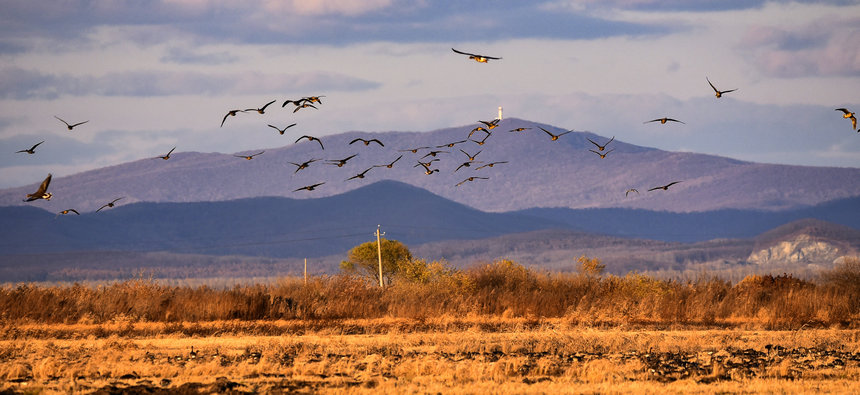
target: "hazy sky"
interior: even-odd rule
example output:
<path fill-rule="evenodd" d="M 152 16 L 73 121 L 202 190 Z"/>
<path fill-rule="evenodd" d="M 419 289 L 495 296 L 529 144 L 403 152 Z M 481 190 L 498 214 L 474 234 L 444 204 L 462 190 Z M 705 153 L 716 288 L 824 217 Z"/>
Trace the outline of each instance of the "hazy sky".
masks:
<path fill-rule="evenodd" d="M 425 131 L 493 119 L 501 105 L 505 115 L 598 134 L 659 149 L 693 151 L 761 162 L 827 166 L 860 167 L 860 137 L 834 108 L 845 107 L 860 112 L 860 1 L 791 2 L 659 0 L 500 1 L 298 0 L 287 1 L 129 0 L 0 1 L 0 146 L 0 187 L 34 184 L 50 172 L 57 176 L 164 154 L 169 150 L 229 153 L 291 144 L 299 134 L 323 135 L 348 131 Z M 284 99 L 325 94 L 319 110 L 292 111 L 280 106 Z M 265 115 L 244 113 L 218 127 L 227 110 L 257 107 L 276 99 Z M 450 48 L 504 58 L 482 65 L 452 52 Z M 717 100 L 706 81 L 707 76 L 719 89 L 739 89 Z M 266 126 L 298 123 L 285 137 Z M 666 115 L 687 124 L 642 123 Z M 73 122 L 90 121 L 70 132 L 54 116 Z M 45 139 L 35 155 L 13 153 Z"/>

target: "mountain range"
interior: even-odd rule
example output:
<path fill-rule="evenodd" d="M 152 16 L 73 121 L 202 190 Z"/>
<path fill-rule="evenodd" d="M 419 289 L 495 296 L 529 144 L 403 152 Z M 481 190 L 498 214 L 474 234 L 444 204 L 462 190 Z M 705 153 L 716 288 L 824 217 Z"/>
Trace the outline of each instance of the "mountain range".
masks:
<path fill-rule="evenodd" d="M 149 158 L 53 179 L 50 188 L 54 200 L 22 203 L 23 196 L 34 191 L 41 179 L 28 186 L 0 190 L 0 205 L 30 205 L 56 212 L 68 208 L 91 212 L 117 197 L 125 197 L 120 203 L 212 202 L 261 197 L 316 198 L 337 195 L 380 180 L 395 180 L 427 190 L 442 197 L 483 211 L 498 212 L 540 208 L 624 208 L 680 212 L 698 212 L 725 209 L 781 210 L 810 206 L 831 200 L 860 196 L 860 169 L 850 168 L 796 166 L 755 163 L 696 153 L 670 152 L 613 141 L 606 148 L 608 155 L 603 159 L 591 151 L 613 138 L 576 130 L 553 141 L 540 127 L 558 135 L 566 129 L 514 118 L 502 120 L 481 146 L 485 132 L 475 131 L 470 142 L 466 137 L 477 124 L 424 132 L 350 132 L 320 137 L 325 148 L 311 140 L 289 145 L 298 136 L 286 134 L 284 147 L 268 149 L 250 161 L 230 154 L 183 152 L 180 146 L 168 161 Z M 431 167 L 441 170 L 428 176 L 417 162 L 438 159 Z M 364 177 L 347 180 L 372 166 L 390 163 L 402 155 L 392 167 L 374 167 Z M 377 138 L 385 145 L 349 143 L 358 138 Z M 340 168 L 325 161 L 343 159 L 357 155 Z M 682 181 L 667 190 L 645 191 L 675 181 Z M 313 191 L 293 191 L 300 187 L 325 182 Z M 476 158 L 472 166 L 457 168 L 469 159 L 460 149 Z M 308 168 L 298 171 L 296 164 L 318 158 Z M 507 162 L 478 170 L 480 165 L 492 162 Z M 488 177 L 461 184 L 467 177 Z M 427 146 L 414 153 L 405 150 Z M 520 132 L 509 132 L 517 128 L 528 128 Z M 633 187 L 638 193 L 624 193 Z M 428 157 L 429 151 L 442 151 Z"/>

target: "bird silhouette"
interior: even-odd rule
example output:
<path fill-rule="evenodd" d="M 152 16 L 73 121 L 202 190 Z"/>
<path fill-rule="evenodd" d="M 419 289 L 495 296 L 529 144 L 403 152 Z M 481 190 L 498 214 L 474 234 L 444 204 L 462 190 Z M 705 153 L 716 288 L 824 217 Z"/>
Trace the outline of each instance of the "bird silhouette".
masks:
<path fill-rule="evenodd" d="M 311 136 L 307 135 L 303 135 L 305 136 L 302 136 L 295 141 L 295 143 L 297 143 L 303 139 L 306 139 L 310 141 L 317 141 L 322 149 L 324 149 L 324 147 L 322 141 L 318 138 Z"/>
<path fill-rule="evenodd" d="M 400 160 L 403 156 L 404 155 L 400 155 L 393 161 L 387 164 L 379 165 L 374 165 L 374 167 L 382 167 L 393 168 L 394 163 L 395 163 Z"/>
<path fill-rule="evenodd" d="M 475 170 L 479 170 L 483 168 L 489 167 L 491 168 L 493 167 L 497 164 L 504 164 L 509 162 L 507 161 L 497 161 L 495 162 L 491 162 L 475 168 Z"/>
<path fill-rule="evenodd" d="M 166 160 L 170 159 L 170 156 L 175 149 L 177 147 L 173 147 L 166 155 L 155 157 L 161 159 Z"/>
<path fill-rule="evenodd" d="M 73 209 L 66 209 L 57 213 L 57 214 L 55 217 L 55 219 L 61 215 L 66 215 L 72 213 L 77 214 L 75 215 L 80 215 L 80 214 L 77 210 Z"/>
<path fill-rule="evenodd" d="M 625 197 L 627 197 L 631 192 L 635 192 L 638 196 L 639 195 L 639 191 L 638 190 L 634 188 L 629 188 L 631 189 L 627 189 L 625 193 Z"/>
<path fill-rule="evenodd" d="M 468 140 L 471 141 L 479 145 L 480 146 L 484 145 L 486 141 L 491 135 L 491 134 L 487 133 L 489 134 L 485 135 L 483 139 L 479 141 L 471 139 Z"/>
<path fill-rule="evenodd" d="M 307 108 L 319 109 L 312 104 L 307 102 L 306 102 L 299 105 L 296 105 L 295 110 L 294 108 L 293 113 L 295 113 L 302 109 Z"/>
<path fill-rule="evenodd" d="M 74 124 L 70 124 L 64 120 L 60 118 L 55 115 L 54 117 L 66 125 L 67 129 L 71 131 L 75 127 L 86 123 L 90 121 L 89 120 L 81 122 L 76 123 Z"/>
<path fill-rule="evenodd" d="M 471 130 L 467 137 L 467 138 L 471 138 L 471 137 L 474 133 L 478 131 L 482 131 L 488 134 L 492 133 L 490 132 L 486 129 L 483 127 L 479 126 Z"/>
<path fill-rule="evenodd" d="M 735 91 L 738 89 L 734 89 L 722 91 L 718 90 L 709 80 L 706 76 L 706 79 L 709 84 L 714 91 L 717 98 L 720 98 L 723 94 Z"/>
<path fill-rule="evenodd" d="M 320 99 L 321 97 L 325 97 L 324 95 L 320 95 L 318 96 L 308 96 L 303 98 L 306 102 L 322 104 Z"/>
<path fill-rule="evenodd" d="M 456 184 L 455 186 L 459 186 L 467 182 L 469 182 L 473 181 L 477 179 L 489 179 L 489 177 L 483 177 L 471 176 Z"/>
<path fill-rule="evenodd" d="M 40 145 L 46 141 L 42 141 L 32 146 L 31 148 L 22 150 L 16 151 L 16 153 L 20 153 L 35 154 L 35 149 Z"/>
<path fill-rule="evenodd" d="M 486 63 L 490 60 L 499 60 L 503 58 L 499 57 L 494 57 L 483 55 L 475 54 L 459 51 L 453 48 L 451 48 L 453 52 L 460 54 L 468 56 L 470 59 L 474 60 L 479 63 Z"/>
<path fill-rule="evenodd" d="M 356 142 L 363 142 L 365 146 L 368 146 L 371 142 L 375 142 L 381 146 L 384 147 L 384 145 L 380 140 L 376 139 L 377 138 L 366 140 L 368 139 L 359 138 L 357 138 L 353 140 L 348 144 L 350 145 Z"/>
<path fill-rule="evenodd" d="M 436 157 L 438 155 L 436 154 L 445 153 L 450 153 L 447 151 L 430 151 L 422 157 L 422 159 L 427 157 L 428 156 Z"/>
<path fill-rule="evenodd" d="M 262 151 L 260 152 L 255 154 L 249 155 L 234 155 L 234 157 L 243 158 L 247 160 L 250 160 L 259 155 L 263 154 L 266 151 Z"/>
<path fill-rule="evenodd" d="M 589 151 L 594 153 L 598 155 L 602 159 L 606 157 L 610 152 L 614 151 L 614 149 L 611 149 L 603 153 L 589 149 Z"/>
<path fill-rule="evenodd" d="M 407 149 L 402 149 L 397 151 L 402 152 L 406 152 L 417 153 L 417 151 L 423 149 L 428 149 L 432 147 L 426 146 L 424 147 L 413 148 Z"/>
<path fill-rule="evenodd" d="M 554 141 L 558 140 L 558 138 L 566 134 L 573 132 L 573 130 L 568 130 L 570 131 L 563 132 L 557 135 L 556 135 L 541 127 L 538 127 L 542 130 L 550 136 L 551 136 L 551 140 Z"/>
<path fill-rule="evenodd" d="M 293 190 L 293 192 L 299 191 L 302 190 L 312 191 L 319 186 L 325 184 L 325 182 L 321 182 L 319 183 L 318 183 L 306 186 Z"/>
<path fill-rule="evenodd" d="M 510 132 L 521 132 L 523 131 L 532 129 L 533 128 L 525 127 L 521 127 L 517 128 L 514 129 L 508 131 Z"/>
<path fill-rule="evenodd" d="M 40 199 L 51 201 L 52 194 L 47 192 L 47 190 L 52 178 L 52 174 L 48 174 L 48 175 L 43 181 L 35 192 L 27 195 L 23 201 L 28 202 Z"/>
<path fill-rule="evenodd" d="M 481 153 L 482 151 L 483 150 L 479 150 L 479 151 L 473 155 L 472 155 L 461 149 L 459 150 L 466 155 L 469 159 L 470 161 L 474 161 L 477 155 Z"/>
<path fill-rule="evenodd" d="M 484 163 L 479 161 L 478 162 L 474 162 L 471 160 L 464 162 L 457 167 L 454 171 L 455 172 L 459 170 L 460 168 L 465 167 L 469 167 L 474 163 Z"/>
<path fill-rule="evenodd" d="M 95 211 L 98 212 L 105 208 L 112 208 L 115 206 L 116 202 L 124 198 L 125 197 L 119 197 L 121 198 L 117 198 L 110 202 L 101 206 L 100 208 Z"/>
<path fill-rule="evenodd" d="M 241 110 L 235 109 L 237 110 L 229 110 L 225 116 L 223 118 L 220 127 L 223 127 L 223 125 L 228 117 L 232 116 L 236 116 L 238 112 L 243 112 L 246 110 Z"/>
<path fill-rule="evenodd" d="M 427 163 L 418 162 L 425 170 L 425 174 L 427 175 L 431 175 L 435 172 L 439 172 L 439 169 L 430 169 L 429 164 L 436 160 L 437 159 L 434 159 Z"/>
<path fill-rule="evenodd" d="M 296 123 L 291 123 L 293 124 L 288 125 L 282 129 L 270 124 L 268 124 L 268 126 L 276 130 L 281 134 L 279 135 L 284 135 L 287 129 L 296 126 Z"/>
<path fill-rule="evenodd" d="M 648 191 L 652 191 L 661 189 L 664 190 L 668 190 L 669 187 L 675 184 L 682 182 L 683 181 L 675 181 L 668 184 L 661 186 L 654 187 L 650 189 L 648 189 Z"/>
<path fill-rule="evenodd" d="M 838 108 L 834 110 L 837 111 L 841 111 L 844 113 L 843 118 L 850 119 L 852 123 L 852 130 L 858 129 L 857 128 L 857 120 L 854 113 L 845 108 Z"/>
<path fill-rule="evenodd" d="M 244 110 L 244 112 L 255 111 L 259 113 L 260 114 L 264 114 L 267 107 L 276 101 L 277 100 L 273 100 L 267 103 L 263 106 L 259 108 L 253 108 Z"/>
<path fill-rule="evenodd" d="M 437 148 L 451 148 L 458 144 L 464 143 L 469 140 L 459 140 L 461 141 L 457 141 L 441 145 L 435 147 Z"/>
<path fill-rule="evenodd" d="M 440 159 L 436 158 L 426 162 L 422 162 L 419 160 L 416 162 L 419 163 L 413 166 L 414 167 L 422 166 L 427 167 L 428 167 L 433 164 L 432 163 L 436 161 L 440 161 Z"/>
<path fill-rule="evenodd" d="M 610 144 L 613 140 L 614 142 L 614 135 L 609 141 L 602 145 L 599 144 L 595 142 L 589 138 L 587 138 L 588 141 L 595 145 L 598 149 L 598 151 L 603 151 L 609 143 Z"/>
<path fill-rule="evenodd" d="M 345 180 L 346 181 L 347 181 L 358 178 L 358 179 L 362 179 L 364 178 L 366 173 L 374 167 L 371 167 Z"/>
<path fill-rule="evenodd" d="M 675 119 L 664 117 L 662 118 L 660 118 L 649 121 L 643 122 L 643 124 L 660 121 L 659 122 L 662 124 L 666 124 L 668 122 L 666 121 L 678 122 L 684 124 L 684 122 Z"/>
<path fill-rule="evenodd" d="M 319 159 L 312 159 L 302 163 L 301 164 L 292 162 L 287 162 L 297 166 L 297 168 L 294 172 L 294 174 L 301 170 L 305 169 L 305 168 L 309 167 L 310 164 L 316 161 L 321 160 Z"/>
<path fill-rule="evenodd" d="M 488 128 L 486 129 L 491 130 L 498 126 L 498 121 L 499 123 L 500 119 L 495 119 L 491 121 L 485 121 L 479 120 L 478 122 L 483 124 Z"/>
<path fill-rule="evenodd" d="M 327 160 L 328 164 L 335 165 L 338 167 L 343 167 L 347 162 L 348 161 L 354 157 L 358 155 L 357 154 L 353 154 L 353 155 L 347 157 L 343 159 L 331 160 Z"/>

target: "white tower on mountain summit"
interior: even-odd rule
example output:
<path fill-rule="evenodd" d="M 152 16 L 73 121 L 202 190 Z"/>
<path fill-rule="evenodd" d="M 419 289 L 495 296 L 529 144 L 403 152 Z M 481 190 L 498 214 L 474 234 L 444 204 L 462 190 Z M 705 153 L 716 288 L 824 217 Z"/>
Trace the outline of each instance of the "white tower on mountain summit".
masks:
<path fill-rule="evenodd" d="M 502 113 L 503 111 L 502 106 L 499 106 L 498 109 L 498 115 L 497 119 L 501 120 L 502 118 Z"/>

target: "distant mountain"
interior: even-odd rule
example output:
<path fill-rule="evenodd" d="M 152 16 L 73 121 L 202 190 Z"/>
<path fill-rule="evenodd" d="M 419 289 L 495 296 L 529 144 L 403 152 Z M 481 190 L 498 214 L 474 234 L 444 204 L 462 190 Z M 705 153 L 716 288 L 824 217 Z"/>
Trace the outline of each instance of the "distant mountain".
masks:
<path fill-rule="evenodd" d="M 55 177 L 49 189 L 55 195 L 52 201 L 21 202 L 25 194 L 33 192 L 41 178 L 29 186 L 0 190 L 0 205 L 27 205 L 55 212 L 69 207 L 89 212 L 118 197 L 125 197 L 119 205 L 141 202 L 204 202 L 275 196 L 303 199 L 337 195 L 380 180 L 397 180 L 477 209 L 496 212 L 536 208 L 624 208 L 694 212 L 731 208 L 771 210 L 792 209 L 860 195 L 860 169 L 793 166 L 754 163 L 707 155 L 664 151 L 614 141 L 605 148 L 612 151 L 603 159 L 588 150 L 597 148 L 590 140 L 603 145 L 611 138 L 587 132 L 572 132 L 553 141 L 538 126 L 557 134 L 566 131 L 556 127 L 513 118 L 502 120 L 482 145 L 470 140 L 448 148 L 447 144 L 463 141 L 477 124 L 425 132 L 344 133 L 322 137 L 324 150 L 315 142 L 290 143 L 296 135 L 284 135 L 285 147 L 270 149 L 251 161 L 220 153 L 175 152 L 169 161 L 145 159 L 63 177 Z M 427 176 L 417 160 L 440 159 L 431 165 L 440 171 Z M 381 139 L 385 146 L 350 143 L 357 137 Z M 402 155 L 392 168 L 374 167 L 363 178 L 348 179 L 373 166 L 390 163 Z M 672 181 L 683 181 L 666 191 L 645 191 Z M 355 154 L 342 168 L 329 164 L 325 160 L 339 160 Z M 293 191 L 298 188 L 325 181 L 316 191 Z M 476 157 L 473 165 L 456 169 L 469 159 L 461 150 Z M 299 163 L 320 158 L 299 172 L 293 163 Z M 486 133 L 476 130 L 471 140 L 481 141 Z M 506 162 L 478 170 L 479 165 L 498 161 Z M 467 177 L 490 177 L 461 184 Z M 509 132 L 518 127 L 529 128 L 521 132 Z M 640 191 L 625 196 L 630 187 Z M 415 153 L 402 150 L 423 147 Z M 431 150 L 442 152 L 427 157 Z"/>

